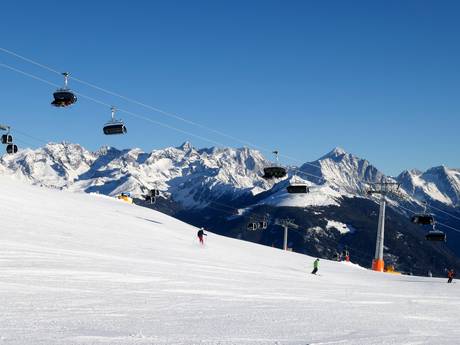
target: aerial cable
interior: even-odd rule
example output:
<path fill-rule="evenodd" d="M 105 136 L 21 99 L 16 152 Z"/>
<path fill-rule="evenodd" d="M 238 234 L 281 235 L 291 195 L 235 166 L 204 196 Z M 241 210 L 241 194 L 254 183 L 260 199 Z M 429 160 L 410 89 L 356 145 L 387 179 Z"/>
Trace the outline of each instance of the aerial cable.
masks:
<path fill-rule="evenodd" d="M 225 147 L 226 145 L 220 142 L 181 129 L 152 119 L 148 117 L 138 114 L 122 108 L 116 108 L 121 112 L 125 113 L 133 117 L 155 124 L 196 138 L 217 145 Z M 19 69 L 13 67 L 3 63 L 0 63 L 0 66 L 8 69 L 23 75 L 42 82 L 55 87 L 59 87 L 59 85 L 37 76 Z M 100 105 L 111 108 L 113 106 L 109 104 L 82 93 L 73 91 L 75 94 L 82 98 L 84 98 Z M 300 174 L 314 177 L 320 179 L 324 178 L 321 176 L 308 173 L 296 168 L 297 169 L 291 169 Z"/>
<path fill-rule="evenodd" d="M 31 135 L 24 132 L 20 131 L 16 129 L 15 128 L 15 133 L 19 133 L 17 134 L 24 136 L 41 143 L 48 144 L 49 142 Z"/>
<path fill-rule="evenodd" d="M 16 136 L 15 141 L 16 142 L 18 142 L 26 145 L 33 146 L 35 145 L 27 141 L 22 140 L 24 139 L 18 139 Z"/>
<path fill-rule="evenodd" d="M 144 116 L 127 110 L 122 108 L 116 108 L 121 112 L 125 113 L 132 116 L 157 125 L 188 135 L 207 142 L 225 147 L 225 144 L 219 142 L 181 129 L 158 121 L 154 120 L 149 117 Z M 44 79 L 27 72 L 18 69 L 3 63 L 0 63 L 0 66 L 29 77 L 47 84 L 56 87 L 60 86 L 56 84 Z M 77 95 L 81 97 L 96 103 L 110 108 L 112 105 L 89 96 L 85 94 L 78 92 L 73 92 Z"/>
<path fill-rule="evenodd" d="M 457 232 L 460 232 L 460 229 L 455 228 L 450 226 L 437 221 L 435 221 L 435 223 L 448 228 Z M 399 208 L 400 208 L 405 210 L 413 214 L 417 214 L 417 212 L 407 208 L 399 204 L 397 204 L 399 205 L 394 207 Z"/>
<path fill-rule="evenodd" d="M 162 110 L 131 98 L 95 85 L 78 78 L 72 77 L 72 79 L 83 84 L 98 90 L 144 107 L 151 110 L 196 126 L 206 129 L 215 133 L 237 141 L 244 144 L 248 144 L 259 150 L 268 152 L 273 150 L 264 148 L 250 142 L 246 141 L 204 125 L 187 119 L 173 113 Z M 226 145 L 217 141 L 204 137 L 152 119 L 148 117 L 123 109 L 119 109 L 120 111 L 137 118 L 185 134 L 189 135 L 198 139 L 225 147 Z M 2 51 L 32 64 L 57 74 L 61 75 L 61 72 L 31 59 L 4 48 L 0 47 L 0 51 Z M 60 86 L 44 79 L 2 63 L 0 63 L 1 66 L 11 70 L 53 86 L 58 87 Z M 289 159 L 293 161 L 318 168 L 321 168 L 321 166 L 307 162 L 303 162 L 297 158 L 281 154 L 281 156 Z M 102 102 L 89 96 L 75 92 L 78 96 L 85 98 L 101 105 L 112 107 L 108 103 Z M 324 177 L 308 173 L 298 169 L 291 169 L 298 173 L 321 179 Z M 460 218 L 437 208 L 433 207 L 441 212 L 459 220 Z M 363 183 L 367 183 L 366 181 L 358 180 Z"/>
<path fill-rule="evenodd" d="M 446 224 L 436 221 L 435 223 L 438 225 L 439 225 L 443 226 L 452 230 L 460 233 L 460 229 L 455 228 Z"/>
<path fill-rule="evenodd" d="M 436 207 L 432 205 L 430 205 L 430 208 L 432 208 L 437 210 L 458 220 L 460 220 L 460 217 L 454 215 L 450 213 Z"/>
<path fill-rule="evenodd" d="M 161 114 L 207 130 L 214 133 L 253 147 L 261 151 L 270 152 L 273 150 L 266 148 L 257 145 L 246 140 L 241 139 L 234 136 L 215 129 L 188 119 L 174 113 L 163 110 L 145 103 L 104 88 L 94 84 L 75 77 L 71 77 L 75 81 L 113 96 L 118 97 L 124 100 Z M 55 69 L 7 49 L 0 47 L 0 51 L 4 52 L 20 59 L 54 73 L 61 75 L 61 73 Z M 301 163 L 319 168 L 319 166 L 308 162 L 304 162 L 294 157 L 282 154 L 280 156 L 298 163 Z"/>
<path fill-rule="evenodd" d="M 120 111 L 137 118 L 170 129 L 196 138 L 217 145 L 225 147 L 226 145 L 220 142 L 181 129 L 158 121 L 154 120 L 149 117 L 144 116 L 127 110 L 122 108 L 116 108 Z M 3 63 L 0 63 L 0 66 L 8 69 L 23 75 L 42 82 L 55 87 L 59 87 L 59 85 L 37 76 L 19 69 L 13 67 Z M 113 106 L 109 104 L 82 93 L 73 91 L 75 94 L 81 97 L 89 100 L 103 106 L 111 108 Z M 297 169 L 291 169 L 300 174 L 314 177 L 320 179 L 324 177 L 305 172 L 301 170 L 296 168 Z M 316 165 L 310 164 L 316 167 Z"/>

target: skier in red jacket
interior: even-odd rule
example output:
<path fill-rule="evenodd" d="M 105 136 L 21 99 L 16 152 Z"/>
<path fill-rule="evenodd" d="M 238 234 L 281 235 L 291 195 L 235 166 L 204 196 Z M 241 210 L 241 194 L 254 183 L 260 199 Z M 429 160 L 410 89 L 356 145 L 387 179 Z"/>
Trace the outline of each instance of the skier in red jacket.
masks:
<path fill-rule="evenodd" d="M 447 283 L 452 283 L 452 281 L 455 275 L 455 273 L 454 269 L 452 269 L 448 271 L 447 275 L 448 279 Z"/>

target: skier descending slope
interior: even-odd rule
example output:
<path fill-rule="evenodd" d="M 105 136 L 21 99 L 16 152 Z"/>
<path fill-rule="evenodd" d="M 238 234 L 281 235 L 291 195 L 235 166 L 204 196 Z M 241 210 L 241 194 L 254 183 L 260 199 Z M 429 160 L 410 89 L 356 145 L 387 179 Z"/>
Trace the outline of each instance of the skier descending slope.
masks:
<path fill-rule="evenodd" d="M 311 273 L 316 275 L 317 272 L 319 268 L 319 258 L 317 258 L 314 262 L 313 264 L 314 268 L 312 272 Z"/>
<path fill-rule="evenodd" d="M 204 245 L 204 240 L 203 236 L 207 236 L 208 235 L 204 233 L 204 228 L 201 228 L 197 233 L 198 238 L 200 243 L 203 245 Z"/>
<path fill-rule="evenodd" d="M 452 283 L 452 281 L 455 275 L 455 273 L 454 269 L 452 269 L 448 271 L 447 275 L 448 279 L 447 283 Z"/>

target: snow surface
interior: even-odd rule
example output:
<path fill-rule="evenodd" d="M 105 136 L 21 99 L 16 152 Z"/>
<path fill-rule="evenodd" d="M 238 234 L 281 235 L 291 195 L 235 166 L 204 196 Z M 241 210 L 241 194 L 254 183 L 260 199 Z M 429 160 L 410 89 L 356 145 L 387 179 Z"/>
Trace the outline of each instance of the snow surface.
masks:
<path fill-rule="evenodd" d="M 341 222 L 333 220 L 327 220 L 327 223 L 326 228 L 329 229 L 333 228 L 338 230 L 341 234 L 351 233 L 355 232 L 355 229 L 351 226 Z"/>
<path fill-rule="evenodd" d="M 342 199 L 342 194 L 332 189 L 330 186 L 326 185 L 318 186 L 306 180 L 301 179 L 297 176 L 289 181 L 293 184 L 298 183 L 307 185 L 310 189 L 308 193 L 288 193 L 286 188 L 280 188 L 277 192 L 262 200 L 257 204 L 262 205 L 270 205 L 280 207 L 301 207 L 301 208 L 317 206 L 328 206 L 330 205 L 339 206 L 338 200 Z"/>
<path fill-rule="evenodd" d="M 0 345 L 117 344 L 209 344 L 276 344 L 280 345 L 335 344 L 457 344 L 460 334 L 457 324 L 460 314 L 459 284 L 446 284 L 445 279 L 402 276 L 377 273 L 349 264 L 321 260 L 319 276 L 310 275 L 314 258 L 216 235 L 209 232 L 204 248 L 196 242 L 196 228 L 152 210 L 94 195 L 52 190 L 28 185 L 0 175 L 0 205 L 2 225 L 0 236 Z"/>

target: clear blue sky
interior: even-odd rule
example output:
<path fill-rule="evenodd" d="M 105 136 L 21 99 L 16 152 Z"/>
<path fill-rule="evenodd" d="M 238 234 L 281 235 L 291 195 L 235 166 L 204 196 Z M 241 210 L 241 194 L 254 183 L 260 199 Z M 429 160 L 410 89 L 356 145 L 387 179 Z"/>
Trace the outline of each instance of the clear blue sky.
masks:
<path fill-rule="evenodd" d="M 62 71 L 70 71 L 76 77 L 267 148 L 276 148 L 303 161 L 314 160 L 336 146 L 366 158 L 387 174 L 396 174 L 407 168 L 423 169 L 442 164 L 460 168 L 460 99 L 459 95 L 460 67 L 460 1 L 222 1 L 79 1 L 75 2 L 39 1 L 3 2 L 0 14 L 1 46 Z M 118 114 L 127 122 L 128 136 L 106 137 L 100 131 L 111 112 L 106 107 L 81 98 L 71 109 L 54 109 L 50 104 L 53 87 L 0 67 L 1 110 L 0 120 L 27 134 L 46 141 L 72 141 L 94 150 L 105 144 L 120 148 L 137 147 L 147 150 L 178 145 L 188 139 L 197 147 L 213 146 L 208 142 L 123 114 Z M 72 89 L 102 101 L 230 146 L 243 146 L 239 142 L 148 110 L 71 81 Z M 61 84 L 59 76 L 0 52 L 0 61 L 55 83 Z M 41 142 L 18 133 L 17 138 L 34 146 L 42 146 Z"/>

